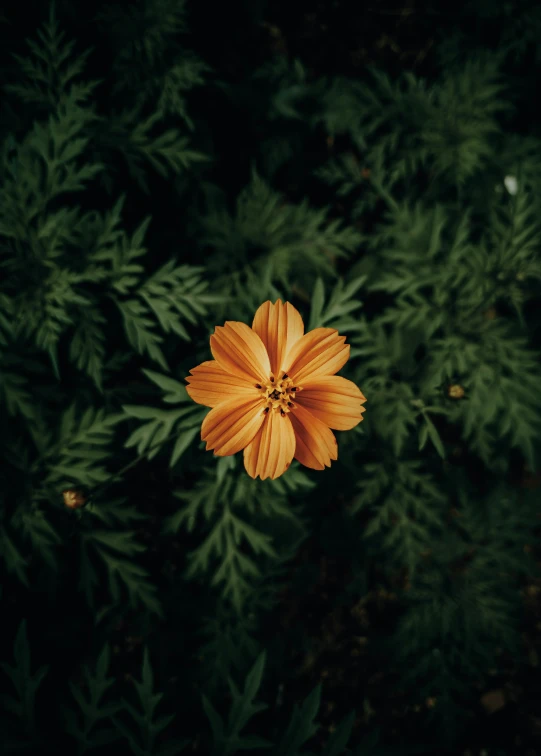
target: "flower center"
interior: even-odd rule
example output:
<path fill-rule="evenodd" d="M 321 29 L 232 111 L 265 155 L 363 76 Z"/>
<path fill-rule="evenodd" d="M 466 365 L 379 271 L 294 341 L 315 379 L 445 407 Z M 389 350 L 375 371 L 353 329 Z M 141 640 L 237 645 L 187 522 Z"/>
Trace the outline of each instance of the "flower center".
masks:
<path fill-rule="evenodd" d="M 276 379 L 272 373 L 267 382 L 260 384 L 256 384 L 256 388 L 260 389 L 261 396 L 265 406 L 263 411 L 267 413 L 271 410 L 278 412 L 283 416 L 290 411 L 295 409 L 295 397 L 298 392 L 302 390 L 302 387 L 295 385 L 293 381 L 287 374 L 283 374 L 281 379 Z"/>

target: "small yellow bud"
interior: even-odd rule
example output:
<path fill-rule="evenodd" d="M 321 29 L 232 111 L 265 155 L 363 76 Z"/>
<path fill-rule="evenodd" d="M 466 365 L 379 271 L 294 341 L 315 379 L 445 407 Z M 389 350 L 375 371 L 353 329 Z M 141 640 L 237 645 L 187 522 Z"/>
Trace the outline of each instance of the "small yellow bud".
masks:
<path fill-rule="evenodd" d="M 70 509 L 79 509 L 85 506 L 87 502 L 87 500 L 81 490 L 75 489 L 66 489 L 62 492 L 65 506 Z"/>
<path fill-rule="evenodd" d="M 460 399 L 464 397 L 465 393 L 464 388 L 457 384 L 453 384 L 448 387 L 448 397 L 455 399 Z"/>

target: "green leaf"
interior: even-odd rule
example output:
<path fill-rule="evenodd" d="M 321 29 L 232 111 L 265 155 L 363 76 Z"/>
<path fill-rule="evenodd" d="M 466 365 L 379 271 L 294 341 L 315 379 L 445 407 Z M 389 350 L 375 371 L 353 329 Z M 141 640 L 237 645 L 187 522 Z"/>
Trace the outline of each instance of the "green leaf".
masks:
<path fill-rule="evenodd" d="M 425 412 L 424 417 L 428 434 L 438 453 L 442 459 L 445 459 L 445 450 L 442 442 L 437 430 L 432 422 Z"/>
<path fill-rule="evenodd" d="M 210 723 L 212 731 L 214 743 L 219 744 L 223 742 L 224 738 L 224 722 L 216 711 L 207 697 L 203 693 L 202 697 L 203 709 Z"/>
<path fill-rule="evenodd" d="M 242 731 L 257 713 L 268 707 L 264 704 L 254 702 L 261 684 L 265 662 L 265 652 L 260 654 L 246 678 L 243 693 L 239 692 L 231 679 L 228 682 L 232 698 L 232 702 L 226 724 L 222 719 L 208 699 L 203 695 L 203 704 L 204 710 L 210 722 L 213 735 L 213 743 L 212 756 L 230 756 L 238 751 L 253 748 L 265 748 L 271 745 L 265 739 L 258 737 L 241 735 Z"/>
<path fill-rule="evenodd" d="M 147 309 L 136 298 L 131 300 L 117 301 L 117 304 L 123 317 L 127 338 L 133 348 L 140 354 L 148 354 L 150 358 L 154 360 L 165 370 L 169 369 L 167 363 L 159 345 L 163 342 L 163 338 L 153 330 L 154 326 L 154 321 L 149 318 Z"/>
<path fill-rule="evenodd" d="M 311 304 L 310 319 L 307 331 L 310 331 L 319 326 L 323 319 L 324 295 L 324 285 L 321 277 L 318 277 L 313 290 Z"/>
<path fill-rule="evenodd" d="M 147 647 L 144 649 L 141 681 L 134 680 L 134 686 L 137 698 L 137 706 L 132 705 L 129 701 L 123 698 L 119 713 L 129 715 L 122 719 L 116 714 L 113 719 L 115 725 L 120 735 L 129 741 L 132 752 L 137 756 L 173 756 L 184 749 L 188 742 L 169 737 L 165 739 L 162 734 L 166 732 L 167 728 L 174 720 L 174 716 L 158 716 L 155 711 L 164 695 L 154 692 L 154 676 Z"/>
<path fill-rule="evenodd" d="M 167 403 L 179 403 L 189 401 L 189 397 L 186 391 L 186 387 L 177 381 L 167 376 L 164 376 L 148 369 L 143 369 L 143 373 L 164 391 L 163 401 Z"/>
<path fill-rule="evenodd" d="M 80 588 L 84 591 L 90 603 L 93 604 L 93 593 L 98 581 L 95 567 L 92 562 L 92 555 L 96 556 L 106 569 L 108 577 L 108 586 L 113 601 L 118 604 L 122 601 L 124 592 L 126 592 L 131 606 L 135 607 L 141 604 L 150 612 L 162 616 L 161 603 L 156 595 L 156 588 L 150 581 L 148 571 L 135 561 L 138 554 L 146 551 L 146 547 L 135 540 L 134 531 L 113 531 L 93 530 L 84 534 L 84 538 L 81 550 Z M 92 552 L 88 552 L 87 546 L 91 546 Z"/>
<path fill-rule="evenodd" d="M 22 620 L 15 639 L 13 656 L 14 660 L 13 666 L 4 662 L 0 663 L 0 667 L 10 679 L 15 690 L 16 696 L 9 695 L 5 696 L 5 704 L 19 719 L 27 737 L 35 734 L 35 701 L 37 691 L 48 671 L 49 666 L 42 666 L 35 673 L 31 673 L 31 659 L 26 627 L 26 620 Z"/>
<path fill-rule="evenodd" d="M 353 710 L 349 715 L 342 720 L 329 739 L 322 753 L 322 756 L 342 756 L 349 740 L 353 727 L 355 719 L 355 713 Z"/>
<path fill-rule="evenodd" d="M 198 423 L 197 425 L 179 435 L 173 448 L 173 449 L 169 465 L 171 468 L 174 467 L 182 455 L 190 445 L 195 437 L 197 436 L 200 431 L 200 427 Z"/>
<path fill-rule="evenodd" d="M 354 502 L 353 511 L 356 512 L 363 508 L 369 509 L 372 517 L 364 529 L 364 538 L 379 541 L 386 552 L 389 564 L 394 563 L 407 567 L 412 576 L 422 558 L 421 553 L 430 548 L 433 538 L 442 533 L 444 528 L 442 508 L 446 500 L 445 494 L 435 485 L 430 476 L 422 468 L 421 461 L 412 460 L 408 461 L 395 461 L 391 464 L 385 465 L 379 462 L 365 465 L 363 480 L 357 484 L 362 492 Z"/>
<path fill-rule="evenodd" d="M 66 720 L 66 731 L 77 741 L 78 754 L 83 754 L 92 749 L 112 743 L 118 738 L 118 734 L 107 724 L 112 722 L 112 717 L 118 709 L 118 704 L 107 704 L 103 701 L 114 682 L 114 678 L 106 676 L 110 665 L 110 653 L 109 646 L 105 645 L 96 662 L 95 671 L 86 665 L 83 669 L 85 684 L 84 688 L 80 688 L 74 683 L 70 682 L 70 689 L 77 705 L 77 711 L 70 708 L 64 708 L 64 716 Z"/>
<path fill-rule="evenodd" d="M 10 536 L 4 528 L 0 526 L 0 554 L 4 561 L 9 572 L 15 573 L 20 581 L 26 586 L 28 586 L 28 580 L 26 572 L 27 562 L 23 557 Z"/>
<path fill-rule="evenodd" d="M 276 756 L 297 756 L 299 749 L 311 738 L 315 735 L 320 726 L 314 722 L 320 707 L 321 691 L 321 685 L 317 685 L 300 706 L 295 705 L 288 727 L 275 751 L 274 752 Z"/>

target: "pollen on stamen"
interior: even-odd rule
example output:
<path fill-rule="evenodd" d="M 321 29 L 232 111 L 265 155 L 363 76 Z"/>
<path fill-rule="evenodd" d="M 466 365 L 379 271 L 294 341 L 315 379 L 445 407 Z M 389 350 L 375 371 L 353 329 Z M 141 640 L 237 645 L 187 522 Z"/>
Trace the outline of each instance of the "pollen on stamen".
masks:
<path fill-rule="evenodd" d="M 281 407 L 280 409 L 280 413 L 282 417 L 285 416 L 285 413 L 283 409 Z"/>
<path fill-rule="evenodd" d="M 267 406 L 264 410 L 265 415 L 267 413 L 268 413 L 270 408 L 268 407 Z"/>
<path fill-rule="evenodd" d="M 286 373 L 284 373 L 282 380 L 284 380 L 288 378 L 288 374 Z"/>
<path fill-rule="evenodd" d="M 293 407 L 294 406 L 292 402 L 289 402 L 287 403 L 289 407 Z"/>
<path fill-rule="evenodd" d="M 259 384 L 257 384 L 254 386 L 258 389 L 260 389 L 263 387 Z"/>

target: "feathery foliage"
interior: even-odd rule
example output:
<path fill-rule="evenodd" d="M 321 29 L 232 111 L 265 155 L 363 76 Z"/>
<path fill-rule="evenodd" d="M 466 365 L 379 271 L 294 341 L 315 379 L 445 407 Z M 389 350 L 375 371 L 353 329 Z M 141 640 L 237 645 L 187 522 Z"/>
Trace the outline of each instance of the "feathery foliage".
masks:
<path fill-rule="evenodd" d="M 496 744 L 491 719 L 478 716 L 486 693 L 496 688 L 514 697 L 520 722 L 534 719 L 539 643 L 539 475 L 541 471 L 540 251 L 541 141 L 530 101 L 540 62 L 535 42 L 541 14 L 529 4 L 468 2 L 441 36 L 408 6 L 399 18 L 376 7 L 360 18 L 340 0 L 308 17 L 260 2 L 240 9 L 169 0 L 100 4 L 96 11 L 44 0 L 32 18 L 8 8 L 0 18 L 1 57 L 0 148 L 0 606 L 5 634 L 0 721 L 6 753 L 214 754 L 267 753 L 276 756 L 368 756 L 385 753 L 516 753 L 515 735 L 535 751 L 523 730 Z M 210 358 L 209 335 L 227 319 L 250 323 L 259 304 L 280 298 L 297 306 L 306 329 L 333 328 L 346 336 L 352 351 L 341 373 L 368 397 L 362 425 L 337 435 L 339 458 L 328 471 L 303 470 L 296 461 L 278 480 L 252 480 L 236 457 L 210 457 L 199 435 L 208 409 L 190 400 L 184 382 L 190 368 Z M 418 36 L 419 57 L 407 66 L 412 28 Z M 390 33 L 371 35 L 377 19 Z"/>

